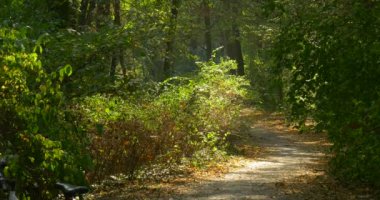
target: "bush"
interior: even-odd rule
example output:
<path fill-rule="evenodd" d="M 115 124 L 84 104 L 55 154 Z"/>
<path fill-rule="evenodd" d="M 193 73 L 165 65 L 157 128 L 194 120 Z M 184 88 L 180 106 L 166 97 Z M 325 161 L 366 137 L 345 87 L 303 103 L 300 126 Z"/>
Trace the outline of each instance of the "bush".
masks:
<path fill-rule="evenodd" d="M 224 61 L 218 65 L 212 62 L 204 63 L 199 63 L 200 71 L 195 75 L 187 77 L 175 77 L 158 84 L 157 91 L 152 95 L 146 95 L 144 99 L 136 100 L 132 97 L 125 99 L 117 96 L 97 95 L 84 98 L 78 108 L 79 113 L 83 113 L 84 121 L 88 122 L 87 130 L 91 139 L 91 151 L 96 169 L 88 175 L 93 180 L 100 180 L 111 174 L 123 173 L 131 178 L 135 177 L 137 171 L 150 164 L 156 163 L 168 165 L 173 165 L 181 163 L 184 157 L 196 165 L 204 163 L 201 159 L 210 159 L 219 151 L 223 151 L 226 145 L 226 137 L 233 126 L 239 110 L 239 102 L 245 94 L 241 86 L 246 83 L 242 78 L 227 74 L 230 69 L 236 67 L 235 63 L 231 61 Z M 205 151 L 209 155 L 201 154 Z"/>
<path fill-rule="evenodd" d="M 73 124 L 67 122 L 72 115 L 64 111 L 64 102 L 63 93 L 59 90 L 62 80 L 71 73 L 71 66 L 62 67 L 57 71 L 47 74 L 38 58 L 37 50 L 42 50 L 38 43 L 42 40 L 38 40 L 36 45 L 30 42 L 26 36 L 27 31 L 7 28 L 0 28 L 0 35 L 0 88 L 0 142 L 1 156 L 8 157 L 10 164 L 6 171 L 8 175 L 16 179 L 18 189 L 20 194 L 35 199 L 50 199 L 52 188 L 57 180 L 63 180 L 75 183 L 84 181 L 83 170 L 88 162 L 83 162 L 86 158 L 83 147 L 85 139 L 80 136 L 81 131 Z"/>

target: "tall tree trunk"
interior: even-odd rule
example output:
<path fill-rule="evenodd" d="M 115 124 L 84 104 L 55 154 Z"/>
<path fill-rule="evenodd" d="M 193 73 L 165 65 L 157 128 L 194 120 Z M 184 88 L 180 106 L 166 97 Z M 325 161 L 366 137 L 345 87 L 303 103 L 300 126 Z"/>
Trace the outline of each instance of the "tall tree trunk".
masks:
<path fill-rule="evenodd" d="M 169 23 L 169 31 L 166 46 L 163 69 L 165 77 L 170 77 L 173 73 L 173 62 L 171 53 L 172 54 L 173 53 L 175 36 L 176 28 L 178 13 L 178 9 L 180 1 L 181 0 L 172 0 L 171 3 L 171 15 Z"/>
<path fill-rule="evenodd" d="M 89 0 L 82 0 L 80 8 L 80 12 L 79 23 L 80 26 L 83 26 L 87 24 L 86 22 L 87 16 L 87 12 Z"/>
<path fill-rule="evenodd" d="M 236 60 L 237 64 L 237 74 L 242 76 L 243 75 L 245 74 L 244 69 L 244 62 L 242 50 L 240 38 L 240 31 L 238 26 L 236 25 L 238 24 L 233 24 L 232 30 L 233 34 L 233 44 L 234 48 L 233 48 L 235 52 L 234 53 L 235 55 L 234 59 Z"/>
<path fill-rule="evenodd" d="M 239 75 L 243 75 L 245 74 L 244 69 L 244 61 L 241 44 L 240 37 L 240 32 L 238 24 L 234 19 L 237 14 L 238 16 L 240 12 L 239 7 L 235 2 L 227 0 L 224 0 L 223 2 L 226 10 L 226 14 L 230 14 L 230 27 L 232 27 L 225 31 L 225 39 L 226 45 L 225 43 L 226 48 L 227 56 L 236 61 L 237 63 L 237 69 L 236 74 Z"/>
<path fill-rule="evenodd" d="M 121 26 L 121 7 L 120 0 L 114 0 L 114 13 L 115 17 L 114 22 L 116 25 Z"/>
<path fill-rule="evenodd" d="M 94 14 L 96 6 L 96 1 L 98 0 L 88 0 L 90 1 L 85 22 L 86 22 L 86 25 L 90 25 L 93 19 Z"/>
<path fill-rule="evenodd" d="M 114 6 L 115 20 L 115 24 L 119 26 L 121 26 L 121 5 L 120 0 L 114 0 Z M 123 75 L 125 78 L 126 74 L 126 70 L 125 57 L 125 52 L 123 48 L 124 47 L 121 47 L 118 53 L 119 53 L 119 59 L 122 70 Z"/>
<path fill-rule="evenodd" d="M 210 60 L 212 57 L 212 46 L 211 29 L 211 17 L 209 1 L 207 0 L 203 0 L 203 12 L 205 27 L 205 36 L 204 34 L 205 39 L 206 51 L 206 56 L 207 60 Z"/>
<path fill-rule="evenodd" d="M 112 54 L 112 58 L 110 73 L 111 80 L 113 80 L 115 79 L 116 69 L 117 65 L 120 64 L 123 72 L 124 77 L 126 75 L 126 71 L 124 55 L 124 51 L 122 47 L 116 47 Z M 119 27 L 121 26 L 121 9 L 120 0 L 114 0 L 114 6 L 113 4 L 114 12 L 114 24 Z"/>

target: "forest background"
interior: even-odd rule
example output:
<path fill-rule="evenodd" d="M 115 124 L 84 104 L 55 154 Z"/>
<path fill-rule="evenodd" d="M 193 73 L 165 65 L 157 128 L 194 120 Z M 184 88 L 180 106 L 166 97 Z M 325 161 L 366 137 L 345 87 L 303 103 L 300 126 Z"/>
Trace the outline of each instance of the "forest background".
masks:
<path fill-rule="evenodd" d="M 152 166 L 170 170 L 181 164 L 199 166 L 224 156 L 229 150 L 228 136 L 236 130 L 240 107 L 249 105 L 269 110 L 280 110 L 288 116 L 289 122 L 303 131 L 327 132 L 333 144 L 331 166 L 334 175 L 344 181 L 354 181 L 380 187 L 380 97 L 380 0 L 289 0 L 285 1 L 235 0 L 135 0 L 0 0 L 0 153 L 11 162 L 5 173 L 17 180 L 19 192 L 33 199 L 50 199 L 53 195 L 53 183 L 58 180 L 79 184 L 99 182 L 110 175 L 122 173 L 131 179 L 145 176 Z M 305 121 L 313 121 L 312 128 L 305 126 Z"/>

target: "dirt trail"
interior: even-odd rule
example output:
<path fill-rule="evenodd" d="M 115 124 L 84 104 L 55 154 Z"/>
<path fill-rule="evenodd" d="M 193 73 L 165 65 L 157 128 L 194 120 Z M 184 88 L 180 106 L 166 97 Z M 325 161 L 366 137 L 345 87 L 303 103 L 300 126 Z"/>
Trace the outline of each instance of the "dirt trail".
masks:
<path fill-rule="evenodd" d="M 281 115 L 269 115 L 248 110 L 246 116 L 248 119 L 249 127 L 245 133 L 249 140 L 264 149 L 257 158 L 253 159 L 246 158 L 240 161 L 241 167 L 236 168 L 220 177 L 210 177 L 204 178 L 196 183 L 191 184 L 187 184 L 169 199 L 206 199 L 231 200 L 240 199 L 263 200 L 321 200 L 330 200 L 369 199 L 374 200 L 380 198 L 372 196 L 369 189 L 365 188 L 348 188 L 333 179 L 327 172 L 328 148 L 331 144 L 327 140 L 325 135 L 321 134 L 307 134 L 301 135 L 295 130 L 291 129 L 284 125 L 285 121 Z"/>
<path fill-rule="evenodd" d="M 226 174 L 222 177 L 212 177 L 199 184 L 191 185 L 189 189 L 173 199 L 260 199 L 264 200 L 271 199 L 293 199 L 296 197 L 291 195 L 292 192 L 283 189 L 291 180 L 319 170 L 314 167 L 320 164 L 320 160 L 324 155 L 320 148 L 313 148 L 304 141 L 300 141 L 300 137 L 294 134 L 286 134 L 277 132 L 261 127 L 257 127 L 253 126 L 249 132 L 249 138 L 265 149 L 263 153 L 256 159 L 249 160 L 249 159 L 243 161 L 243 167 L 238 168 Z"/>

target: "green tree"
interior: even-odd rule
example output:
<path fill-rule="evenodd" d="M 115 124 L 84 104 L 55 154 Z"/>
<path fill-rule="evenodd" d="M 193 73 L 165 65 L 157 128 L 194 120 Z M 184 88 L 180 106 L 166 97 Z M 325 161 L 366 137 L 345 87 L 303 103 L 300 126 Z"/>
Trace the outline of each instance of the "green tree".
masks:
<path fill-rule="evenodd" d="M 292 1 L 278 5 L 283 10 L 281 30 L 276 42 L 275 50 L 278 66 L 289 70 L 291 75 L 290 86 L 288 93 L 288 100 L 293 119 L 299 122 L 301 127 L 309 116 L 316 120 L 318 130 L 327 130 L 334 145 L 333 149 L 335 154 L 332 163 L 336 173 L 339 177 L 367 182 L 372 184 L 379 185 L 380 175 L 376 169 L 380 160 L 380 145 L 379 131 L 377 123 L 379 119 L 379 106 L 380 83 L 378 78 L 380 74 L 379 67 L 379 49 L 380 5 L 378 1 L 353 1 L 332 0 L 328 1 Z"/>

